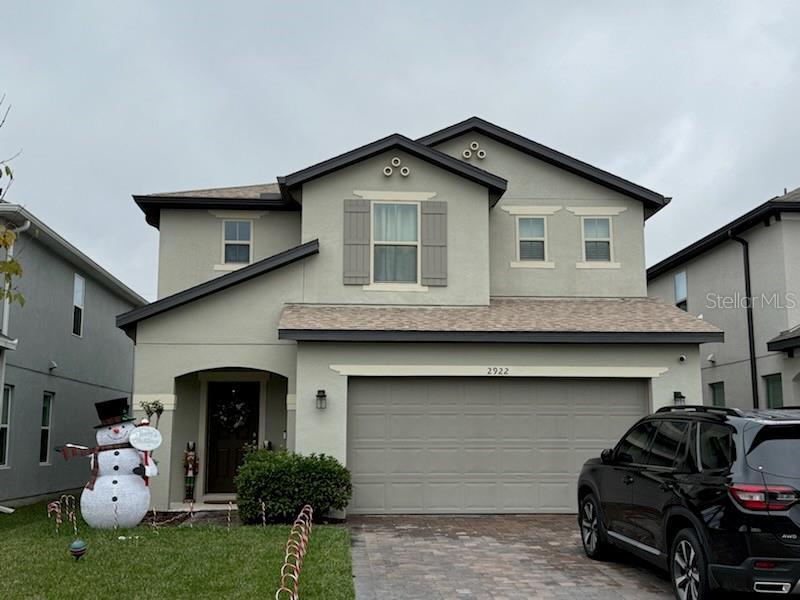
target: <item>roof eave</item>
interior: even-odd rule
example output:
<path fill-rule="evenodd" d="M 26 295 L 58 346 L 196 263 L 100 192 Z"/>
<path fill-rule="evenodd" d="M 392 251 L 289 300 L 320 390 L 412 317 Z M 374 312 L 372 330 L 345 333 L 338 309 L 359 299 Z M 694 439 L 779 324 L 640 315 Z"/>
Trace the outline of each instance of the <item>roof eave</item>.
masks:
<path fill-rule="evenodd" d="M 724 332 L 590 332 L 568 331 L 564 332 L 506 331 L 411 331 L 407 330 L 297 329 L 280 328 L 279 339 L 299 341 L 346 342 L 451 342 L 474 343 L 538 343 L 583 344 L 591 343 L 608 344 L 694 344 L 724 341 Z"/>
<path fill-rule="evenodd" d="M 191 196 L 133 195 L 134 201 L 144 213 L 146 222 L 157 229 L 160 227 L 160 210 L 165 209 L 185 209 L 256 210 L 291 211 L 297 211 L 301 208 L 292 200 L 287 201 L 280 193 L 264 193 L 258 198 L 201 197 Z"/>
<path fill-rule="evenodd" d="M 647 281 L 652 280 L 694 258 L 703 254 L 728 240 L 732 237 L 740 234 L 760 224 L 768 222 L 769 218 L 784 212 L 800 212 L 800 202 L 779 202 L 773 198 L 732 221 L 677 252 L 653 265 L 647 269 Z"/>
<path fill-rule="evenodd" d="M 654 191 L 612 174 L 582 161 L 477 117 L 471 118 L 418 139 L 419 143 L 430 146 L 439 144 L 469 132 L 476 131 L 529 155 L 560 168 L 647 204 L 652 210 L 650 216 L 668 204 L 671 199 Z"/>

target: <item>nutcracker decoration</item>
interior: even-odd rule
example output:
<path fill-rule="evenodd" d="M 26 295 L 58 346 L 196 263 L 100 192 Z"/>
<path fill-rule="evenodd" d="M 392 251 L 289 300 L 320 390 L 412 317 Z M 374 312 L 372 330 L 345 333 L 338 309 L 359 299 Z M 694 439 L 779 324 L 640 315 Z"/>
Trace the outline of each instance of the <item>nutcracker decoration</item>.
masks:
<path fill-rule="evenodd" d="M 196 451 L 196 446 L 194 442 L 188 442 L 184 454 L 185 484 L 184 502 L 194 502 L 194 497 L 195 479 L 199 470 L 199 462 Z"/>

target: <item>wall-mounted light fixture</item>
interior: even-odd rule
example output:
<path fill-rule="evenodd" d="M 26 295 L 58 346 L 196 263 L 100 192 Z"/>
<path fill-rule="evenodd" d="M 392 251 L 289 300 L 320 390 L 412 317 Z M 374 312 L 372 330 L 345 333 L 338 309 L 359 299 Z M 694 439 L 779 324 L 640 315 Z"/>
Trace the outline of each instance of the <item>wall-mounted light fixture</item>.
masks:
<path fill-rule="evenodd" d="M 686 397 L 679 391 L 675 391 L 673 394 L 674 401 L 674 405 L 678 406 L 682 406 L 686 404 L 685 403 Z"/>
<path fill-rule="evenodd" d="M 325 389 L 319 389 L 316 394 L 316 405 L 317 409 L 325 409 L 327 406 L 327 398 Z"/>

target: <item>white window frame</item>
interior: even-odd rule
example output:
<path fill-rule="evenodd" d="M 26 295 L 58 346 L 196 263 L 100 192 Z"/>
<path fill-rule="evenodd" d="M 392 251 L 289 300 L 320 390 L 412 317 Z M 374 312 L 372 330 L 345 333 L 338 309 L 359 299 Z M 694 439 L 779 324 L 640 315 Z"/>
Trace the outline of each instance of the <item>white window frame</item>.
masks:
<path fill-rule="evenodd" d="M 421 203 L 417 201 L 391 200 L 389 201 L 375 200 L 370 202 L 370 283 L 362 289 L 372 291 L 427 291 L 427 286 L 421 286 Z M 378 204 L 396 205 L 405 204 L 411 204 L 416 206 L 417 212 L 417 238 L 415 242 L 405 241 L 390 242 L 386 241 L 376 241 L 374 234 L 375 230 L 374 223 L 374 207 Z M 417 248 L 416 282 L 377 282 L 374 278 L 374 249 L 376 244 L 396 246 L 402 245 L 413 246 Z"/>
<path fill-rule="evenodd" d="M 546 216 L 542 214 L 520 214 L 515 216 L 514 222 L 515 230 L 515 260 L 509 265 L 513 268 L 554 268 L 555 266 L 553 262 L 549 260 L 550 256 L 549 252 L 548 235 L 548 220 Z M 544 245 L 544 260 L 522 259 L 520 255 L 520 241 L 542 241 Z M 543 237 L 522 237 L 520 233 L 520 221 L 523 219 L 541 219 L 543 222 Z"/>
<path fill-rule="evenodd" d="M 576 267 L 582 269 L 618 269 L 622 266 L 615 260 L 615 250 L 613 226 L 613 216 L 607 214 L 603 215 L 595 214 L 580 217 L 581 241 L 581 250 L 582 262 L 577 263 Z M 586 241 L 607 241 L 609 244 L 609 261 L 588 261 L 586 255 Z M 609 236 L 606 238 L 593 238 L 587 239 L 585 233 L 585 223 L 587 219 L 607 219 L 609 226 Z"/>
<path fill-rule="evenodd" d="M 11 467 L 11 442 L 10 444 L 11 438 L 10 427 L 13 415 L 13 398 L 14 386 L 6 384 L 3 389 L 2 396 L 0 399 L 0 420 L 2 417 L 2 406 L 6 401 L 6 389 L 8 392 L 7 400 L 8 404 L 8 408 L 7 412 L 8 416 L 8 422 L 4 424 L 0 423 L 0 429 L 6 429 L 6 435 L 5 462 L 0 463 L 0 469 L 7 469 Z"/>
<path fill-rule="evenodd" d="M 47 434 L 47 447 L 49 448 L 52 441 L 51 432 L 52 434 L 52 426 L 55 392 L 44 391 L 42 395 L 42 411 L 44 408 L 44 402 L 46 398 L 49 398 L 48 422 L 46 426 L 40 423 L 39 447 L 41 451 L 41 436 L 46 430 Z M 41 453 L 40 455 L 39 466 L 49 466 L 51 463 L 49 451 L 45 461 L 41 461 Z"/>
<path fill-rule="evenodd" d="M 673 278 L 673 287 L 674 305 L 677 306 L 681 303 L 686 303 L 686 310 L 688 310 L 688 275 L 685 269 L 674 273 Z M 677 293 L 678 289 L 677 283 L 677 279 L 682 273 L 685 285 L 685 295 L 681 298 L 679 298 Z"/>
<path fill-rule="evenodd" d="M 254 251 L 254 220 L 247 218 L 227 218 L 222 220 L 221 245 L 221 264 L 215 266 L 215 270 L 234 270 L 248 265 L 253 263 Z M 246 242 L 235 240 L 230 241 L 231 244 L 240 245 L 247 245 L 249 248 L 248 262 L 226 262 L 225 257 L 225 248 L 228 241 L 226 238 L 226 224 L 230 222 L 232 223 L 247 222 L 250 224 L 250 240 Z"/>
<path fill-rule="evenodd" d="M 71 334 L 82 339 L 85 327 L 85 308 L 86 286 L 86 279 L 78 273 L 74 273 L 73 284 L 73 295 L 72 312 L 70 322 Z M 80 332 L 75 334 L 74 327 L 74 312 L 76 307 L 80 309 L 81 313 L 80 328 Z M 80 305 L 75 303 L 75 298 L 76 284 L 79 279 L 82 283 L 83 294 Z"/>

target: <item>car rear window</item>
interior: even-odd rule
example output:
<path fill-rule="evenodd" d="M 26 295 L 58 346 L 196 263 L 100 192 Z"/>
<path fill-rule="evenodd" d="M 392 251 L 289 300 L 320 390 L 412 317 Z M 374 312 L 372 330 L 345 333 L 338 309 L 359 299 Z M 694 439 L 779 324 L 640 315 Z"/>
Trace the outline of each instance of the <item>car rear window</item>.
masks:
<path fill-rule="evenodd" d="M 756 434 L 747 452 L 747 461 L 749 466 L 756 469 L 761 467 L 764 472 L 785 477 L 800 478 L 800 430 L 800 425 L 764 425 Z"/>

